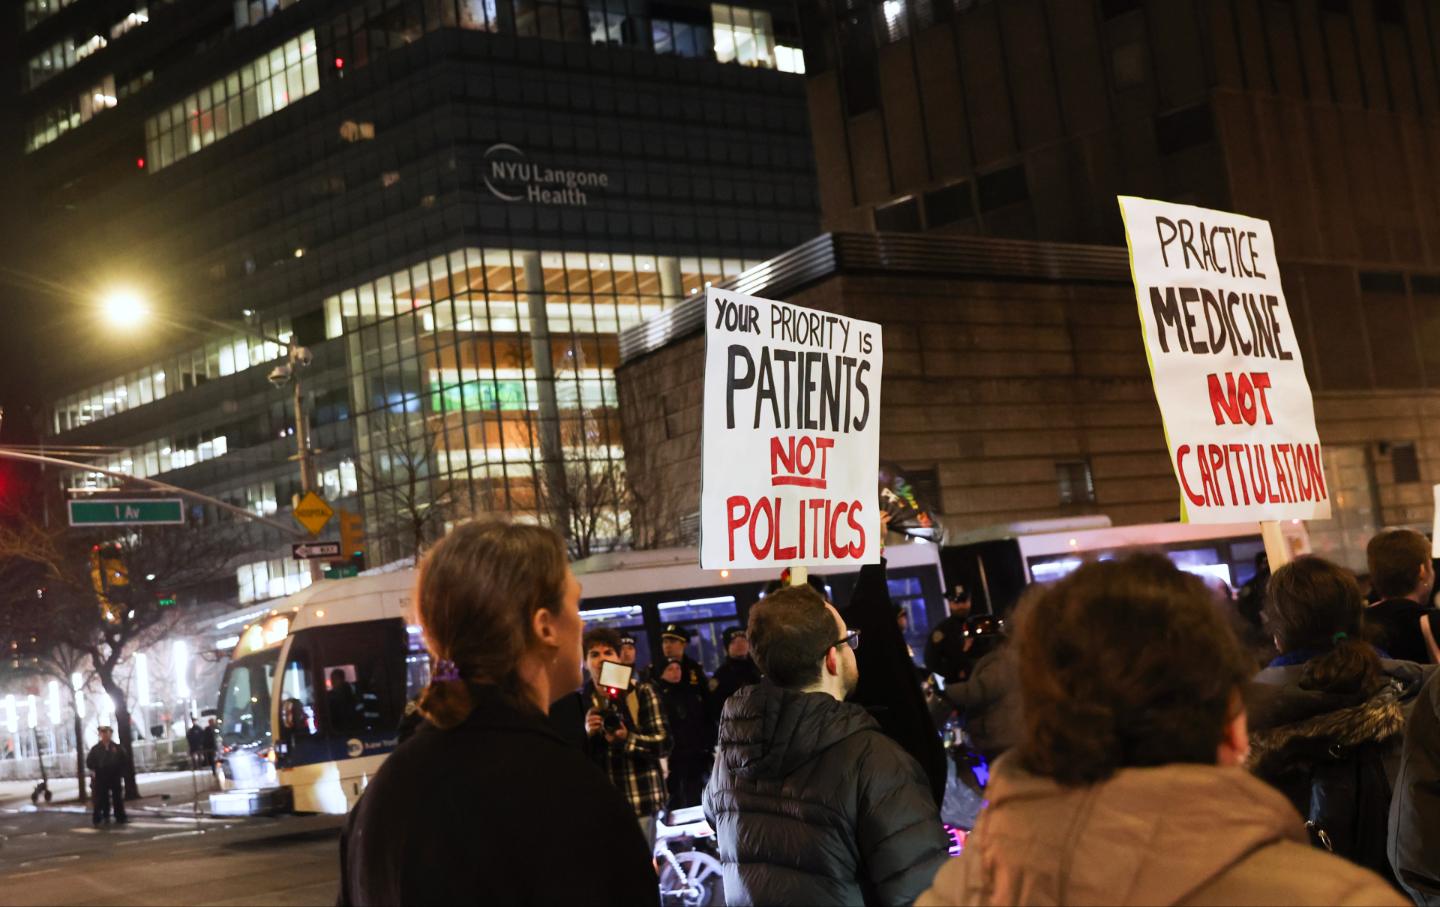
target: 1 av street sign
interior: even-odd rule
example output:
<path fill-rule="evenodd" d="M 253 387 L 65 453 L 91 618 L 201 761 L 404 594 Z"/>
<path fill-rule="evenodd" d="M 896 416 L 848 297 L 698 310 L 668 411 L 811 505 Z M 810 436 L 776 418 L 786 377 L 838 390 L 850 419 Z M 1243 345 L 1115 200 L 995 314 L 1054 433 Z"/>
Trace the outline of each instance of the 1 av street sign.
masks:
<path fill-rule="evenodd" d="M 294 509 L 293 514 L 298 523 L 313 535 L 318 535 L 328 523 L 335 513 L 327 502 L 313 491 L 304 496 Z"/>
<path fill-rule="evenodd" d="M 181 525 L 185 523 L 183 502 L 180 498 L 166 499 L 125 499 L 105 498 L 101 499 L 75 500 L 68 501 L 69 523 L 73 526 Z"/>
<path fill-rule="evenodd" d="M 292 544 L 292 555 L 295 560 L 302 560 L 320 558 L 338 558 L 341 554 L 341 544 L 337 541 L 332 542 L 305 542 Z"/>

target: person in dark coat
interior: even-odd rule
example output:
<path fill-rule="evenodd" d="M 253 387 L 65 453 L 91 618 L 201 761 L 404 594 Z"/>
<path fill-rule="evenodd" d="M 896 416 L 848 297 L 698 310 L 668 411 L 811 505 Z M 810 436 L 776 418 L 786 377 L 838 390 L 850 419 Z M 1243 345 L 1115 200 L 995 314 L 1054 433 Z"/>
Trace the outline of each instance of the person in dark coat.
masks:
<path fill-rule="evenodd" d="M 895 617 L 895 608 L 889 595 L 884 559 L 880 563 L 862 566 L 845 615 L 846 624 L 860 632 L 867 644 L 854 653 L 859 669 L 859 682 L 850 701 L 863 706 L 876 720 L 884 733 L 894 740 L 922 766 L 937 804 L 943 800 L 947 776 L 945 751 L 918 675 Z"/>
<path fill-rule="evenodd" d="M 713 694 L 712 699 L 717 709 L 723 708 L 724 702 L 741 687 L 761 681 L 761 672 L 750 657 L 748 640 L 744 628 L 737 626 L 724 630 L 723 639 L 727 655 L 726 660 L 716 670 L 711 682 Z"/>
<path fill-rule="evenodd" d="M 944 690 L 944 697 L 958 709 L 964 721 L 965 731 L 975 751 L 991 763 L 1018 742 L 1023 728 L 1018 663 L 1012 646 L 1002 645 L 982 656 L 966 681 L 949 685 Z"/>
<path fill-rule="evenodd" d="M 671 623 L 664 628 L 661 635 L 662 657 L 653 663 L 646 674 L 644 679 L 654 680 L 673 659 L 678 659 L 682 669 L 682 682 L 700 698 L 712 723 L 718 720 L 718 704 L 713 701 L 709 679 L 702 665 L 690 656 L 688 648 L 693 633 L 687 626 Z"/>
<path fill-rule="evenodd" d="M 119 825 L 128 822 L 124 804 L 124 776 L 127 763 L 125 751 L 113 739 L 112 729 L 107 725 L 98 728 L 100 740 L 87 754 L 86 765 L 92 775 L 94 802 L 92 819 L 95 827 L 110 822 L 112 809 L 115 823 Z"/>
<path fill-rule="evenodd" d="M 203 748 L 204 732 L 198 725 L 196 719 L 192 718 L 186 733 L 187 745 L 191 768 L 197 768 L 201 766 L 203 757 Z"/>
<path fill-rule="evenodd" d="M 1423 535 L 1409 528 L 1380 532 L 1367 544 L 1367 560 L 1374 590 L 1382 599 L 1366 609 L 1365 618 L 1373 633 L 1373 642 L 1391 658 L 1425 664 L 1440 661 L 1440 611 L 1429 605 L 1436 576 L 1431 558 L 1431 542 Z"/>
<path fill-rule="evenodd" d="M 658 884 L 648 849 L 632 811 L 601 770 L 547 725 L 546 709 L 557 695 L 580 686 L 580 586 L 568 569 L 564 544 L 553 532 L 538 526 L 467 522 L 433 547 L 419 570 L 415 606 L 436 670 L 419 703 L 427 721 L 386 759 L 346 821 L 340 844 L 340 905 L 451 904 L 658 904 Z"/>
<path fill-rule="evenodd" d="M 1401 758 L 1389 815 L 1388 856 L 1397 880 L 1419 907 L 1440 907 L 1440 682 L 1435 671 L 1424 684 L 1405 727 Z"/>
<path fill-rule="evenodd" d="M 1413 663 L 1383 659 L 1362 636 L 1364 606 L 1358 586 L 1348 571 L 1322 558 L 1303 556 L 1273 572 L 1267 588 L 1265 619 L 1282 653 L 1257 675 L 1246 692 L 1250 737 L 1249 769 L 1285 794 L 1308 823 L 1315 843 L 1394 882 L 1386 852 L 1393 773 L 1398 764 L 1406 712 L 1421 688 L 1426 669 Z"/>
<path fill-rule="evenodd" d="M 971 598 L 967 588 L 957 584 L 948 598 L 949 615 L 931 631 L 925 647 L 925 665 L 932 672 L 939 675 L 947 684 L 961 681 L 967 678 L 975 660 L 971 653 L 974 641 L 966 631 L 971 609 Z"/>
<path fill-rule="evenodd" d="M 684 678 L 682 661 L 673 657 L 651 682 L 663 702 L 672 747 L 669 755 L 667 784 L 668 796 L 667 808 L 673 810 L 699 805 L 702 793 L 712 765 L 712 755 L 715 742 L 715 728 L 707 713 L 708 703 Z"/>
<path fill-rule="evenodd" d="M 718 759 L 704 797 L 704 813 L 716 833 L 727 903 L 772 905 L 909 904 L 927 886 L 948 854 L 948 839 L 921 766 L 886 734 L 863 707 L 844 701 L 858 680 L 854 648 L 859 640 L 837 611 L 808 585 L 779 589 L 750 610 L 748 636 L 765 680 L 735 692 L 723 709 Z"/>

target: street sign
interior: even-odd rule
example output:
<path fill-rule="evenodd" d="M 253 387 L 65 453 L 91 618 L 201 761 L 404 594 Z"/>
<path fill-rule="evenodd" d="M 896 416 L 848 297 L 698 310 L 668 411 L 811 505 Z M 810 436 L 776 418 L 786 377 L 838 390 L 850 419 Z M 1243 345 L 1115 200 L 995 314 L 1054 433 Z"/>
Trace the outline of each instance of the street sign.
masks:
<path fill-rule="evenodd" d="M 351 563 L 338 563 L 325 566 L 324 575 L 324 579 L 335 579 L 355 577 L 358 576 L 359 569 L 358 565 Z"/>
<path fill-rule="evenodd" d="M 73 526 L 183 525 L 185 521 L 183 500 L 177 498 L 118 499 L 112 498 L 68 500 L 69 524 Z"/>
<path fill-rule="evenodd" d="M 318 558 L 338 558 L 342 552 L 340 542 L 328 541 L 326 542 L 308 542 L 292 544 L 292 557 L 297 560 L 302 560 Z"/>
<path fill-rule="evenodd" d="M 296 521 L 313 535 L 318 535 L 333 517 L 334 511 L 319 495 L 312 491 L 306 494 L 296 506 L 293 512 Z"/>

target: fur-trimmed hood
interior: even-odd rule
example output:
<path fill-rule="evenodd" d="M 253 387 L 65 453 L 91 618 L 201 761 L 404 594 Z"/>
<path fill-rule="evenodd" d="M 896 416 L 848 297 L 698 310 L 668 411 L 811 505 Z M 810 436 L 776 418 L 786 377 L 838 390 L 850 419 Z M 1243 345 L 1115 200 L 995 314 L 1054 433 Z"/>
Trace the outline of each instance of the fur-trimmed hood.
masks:
<path fill-rule="evenodd" d="M 1252 732 L 1250 736 L 1250 751 L 1247 764 L 1260 777 L 1272 776 L 1283 770 L 1286 765 L 1311 756 L 1338 755 L 1337 751 L 1366 744 L 1383 744 L 1396 742 L 1405 725 L 1405 700 L 1414 694 L 1400 681 L 1391 679 L 1375 693 L 1357 704 L 1328 711 L 1294 722 Z"/>

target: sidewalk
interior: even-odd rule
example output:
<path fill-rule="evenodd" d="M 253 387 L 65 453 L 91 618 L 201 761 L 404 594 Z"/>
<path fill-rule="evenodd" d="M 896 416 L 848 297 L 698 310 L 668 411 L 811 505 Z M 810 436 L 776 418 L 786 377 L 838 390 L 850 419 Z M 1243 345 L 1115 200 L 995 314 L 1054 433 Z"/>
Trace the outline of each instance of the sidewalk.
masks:
<path fill-rule="evenodd" d="M 209 813 L 209 794 L 219 788 L 208 771 L 201 770 L 194 772 L 186 771 L 143 773 L 137 775 L 137 786 L 141 795 L 140 799 L 126 802 L 127 811 L 163 816 L 189 816 L 196 813 L 207 817 Z M 63 778 L 51 778 L 49 784 L 54 799 L 48 804 L 42 797 L 37 806 L 30 803 L 30 796 L 36 781 L 0 781 L 0 812 L 25 813 L 41 811 L 48 812 L 89 813 L 90 805 L 75 802 L 77 786 L 74 776 Z"/>

